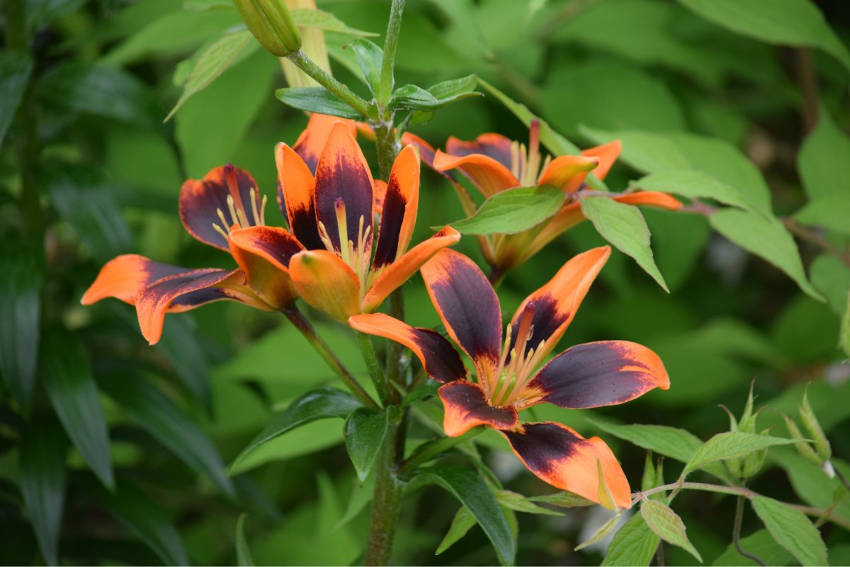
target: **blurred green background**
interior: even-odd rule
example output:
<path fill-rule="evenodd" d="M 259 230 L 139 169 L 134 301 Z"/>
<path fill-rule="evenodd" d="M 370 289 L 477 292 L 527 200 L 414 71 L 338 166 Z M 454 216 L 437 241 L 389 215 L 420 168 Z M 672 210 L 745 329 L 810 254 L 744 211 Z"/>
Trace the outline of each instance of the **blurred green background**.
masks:
<path fill-rule="evenodd" d="M 343 447 L 340 420 L 319 421 L 281 437 L 228 471 L 235 457 L 275 412 L 316 385 L 334 382 L 333 374 L 282 317 L 223 302 L 167 319 L 162 343 L 150 348 L 140 335 L 132 308 L 112 299 L 84 309 L 78 301 L 104 261 L 127 251 L 187 267 L 229 267 L 225 257 L 189 238 L 176 215 L 181 182 L 229 161 L 252 172 L 269 201 L 268 223 L 283 223 L 275 202 L 274 143 L 294 142 L 307 117 L 275 101 L 273 90 L 286 85 L 277 60 L 260 49 L 245 54 L 166 123 L 194 54 L 240 21 L 228 2 L 192 0 L 4 0 L 4 43 L 0 59 L 0 356 L 0 563 L 234 563 L 237 518 L 245 511 L 245 535 L 257 564 L 348 564 L 358 559 L 368 523 L 367 489 L 359 488 Z M 428 85 L 474 72 L 529 107 L 581 148 L 626 131 L 647 141 L 641 148 L 663 161 L 678 151 L 688 165 L 752 193 L 768 192 L 775 214 L 806 233 L 796 241 L 811 282 L 828 300 L 817 302 L 780 270 L 715 233 L 703 216 L 645 210 L 656 259 L 672 293 L 666 294 L 627 257 L 615 251 L 561 344 L 613 338 L 640 341 L 661 353 L 673 385 L 630 404 L 591 412 L 605 422 L 673 424 L 705 439 L 728 426 L 720 403 L 739 413 L 753 378 L 759 402 L 770 406 L 761 419 L 782 433 L 780 410 L 792 414 L 805 385 L 839 459 L 850 457 L 850 366 L 838 343 L 850 282 L 850 158 L 847 44 L 850 37 L 850 4 L 840 0 L 816 2 L 836 36 L 833 41 L 818 29 L 795 45 L 736 32 L 673 0 L 408 0 L 398 55 L 397 83 Z M 496 558 L 479 528 L 439 557 L 433 554 L 458 508 L 451 497 L 430 486 L 407 497 L 394 556 L 402 563 L 487 564 Z M 593 509 L 577 509 L 562 516 L 520 516 L 519 564 L 599 563 L 600 550 L 571 551 L 601 515 Z M 525 141 L 528 129 L 492 96 L 452 104 L 412 131 L 439 147 L 450 134 L 466 140 L 492 130 Z M 508 276 L 500 291 L 506 314 L 573 254 L 603 242 L 585 222 Z M 744 560 L 725 553 L 733 502 L 688 494 L 677 506 L 706 562 Z M 819 506 L 829 504 L 832 488 L 817 481 L 792 452 L 776 450 L 753 485 L 764 494 Z M 449 184 L 428 170 L 423 173 L 417 236 L 464 215 Z M 602 432 L 581 413 L 546 408 L 535 417 L 562 421 L 588 435 L 599 433 L 614 447 L 634 488 L 639 487 L 645 452 Z M 381 34 L 389 3 L 375 0 L 318 1 L 349 26 Z M 551 493 L 496 442 L 486 457 L 509 488 L 525 494 Z M 321 331 L 356 372 L 366 375 L 350 331 L 310 313 Z M 334 74 L 365 96 L 366 88 L 353 73 L 345 35 L 326 33 Z M 439 322 L 417 277 L 406 288 L 406 309 L 413 325 L 434 326 Z M 824 528 L 832 563 L 850 563 L 850 537 L 839 527 Z M 642 172 L 620 161 L 607 179 L 611 189 L 622 190 Z M 818 197 L 828 197 L 825 215 L 793 216 Z M 458 247 L 483 263 L 473 238 L 466 237 Z M 669 563 L 690 561 L 685 553 L 670 549 Z M 42 507 L 32 505 L 36 492 L 48 500 Z M 667 473 L 672 482 L 678 465 L 670 461 Z M 837 510 L 850 521 L 847 503 Z M 775 2 L 779 11 L 797 2 Z"/>

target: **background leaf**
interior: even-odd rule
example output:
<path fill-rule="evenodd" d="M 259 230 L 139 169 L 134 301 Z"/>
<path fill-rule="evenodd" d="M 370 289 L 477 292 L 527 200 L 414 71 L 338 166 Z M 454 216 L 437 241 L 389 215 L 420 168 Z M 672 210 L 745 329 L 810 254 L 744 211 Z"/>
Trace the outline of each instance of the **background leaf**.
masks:
<path fill-rule="evenodd" d="M 686 534 L 686 528 L 681 518 L 667 505 L 657 500 L 646 500 L 641 504 L 640 513 L 647 526 L 658 536 L 666 542 L 679 546 L 687 551 L 702 563 L 702 559 L 699 553 L 691 543 Z"/>
<path fill-rule="evenodd" d="M 0 55 L 0 146 L 1 148 L 7 131 L 12 122 L 21 101 L 31 73 L 33 63 L 29 57 L 6 49 Z"/>
<path fill-rule="evenodd" d="M 828 565 L 826 548 L 821 538 L 819 531 L 803 513 L 771 498 L 758 496 L 752 499 L 752 505 L 756 513 L 763 522 L 772 536 L 778 543 L 792 554 L 804 565 Z"/>
<path fill-rule="evenodd" d="M 731 431 L 718 434 L 714 436 L 697 449 L 685 467 L 685 472 L 696 470 L 712 462 L 742 456 L 771 446 L 795 443 L 793 440 L 737 431 Z"/>
<path fill-rule="evenodd" d="M 640 514 L 635 514 L 618 530 L 610 544 L 601 565 L 648 566 L 654 555 L 661 540 L 650 529 Z"/>

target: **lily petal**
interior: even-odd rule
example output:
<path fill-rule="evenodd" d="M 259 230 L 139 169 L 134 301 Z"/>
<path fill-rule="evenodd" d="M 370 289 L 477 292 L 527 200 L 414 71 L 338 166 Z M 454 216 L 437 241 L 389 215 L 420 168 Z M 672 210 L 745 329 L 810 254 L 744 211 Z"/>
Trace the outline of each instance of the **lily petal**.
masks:
<path fill-rule="evenodd" d="M 227 238 L 215 226 L 226 233 L 232 225 L 262 225 L 261 196 L 258 191 L 256 182 L 248 172 L 228 164 L 211 170 L 200 180 L 189 179 L 181 187 L 179 199 L 179 212 L 181 220 L 186 230 L 199 241 L 224 250 L 228 250 Z M 234 218 L 231 209 L 244 218 Z M 232 199 L 232 206 L 228 203 L 228 198 Z"/>
<path fill-rule="evenodd" d="M 527 310 L 533 310 L 531 325 L 531 336 L 525 344 L 526 351 L 533 348 L 538 348 L 540 342 L 545 341 L 544 346 L 545 352 L 551 352 L 568 327 L 591 285 L 609 257 L 612 249 L 608 246 L 601 246 L 575 256 L 566 262 L 550 281 L 527 297 L 521 304 L 512 319 L 511 349 L 514 348 L 521 319 Z"/>
<path fill-rule="evenodd" d="M 404 145 L 413 145 L 418 149 L 422 161 L 427 165 L 433 169 L 433 162 L 436 151 L 427 141 L 409 132 L 403 132 L 401 140 Z"/>
<path fill-rule="evenodd" d="M 462 435 L 470 429 L 479 425 L 487 425 L 496 429 L 510 429 L 516 427 L 518 420 L 517 411 L 512 407 L 495 407 L 488 404 L 484 392 L 478 384 L 465 381 L 455 381 L 441 386 L 438 392 L 444 407 L 444 418 L 443 427 L 447 436 L 454 437 Z"/>
<path fill-rule="evenodd" d="M 463 254 L 446 248 L 436 253 L 420 270 L 429 295 L 449 334 L 476 363 L 480 371 L 482 367 L 494 368 L 499 360 L 502 334 L 501 309 L 494 290 L 478 266 Z"/>
<path fill-rule="evenodd" d="M 503 135 L 495 133 L 485 133 L 480 135 L 473 141 L 463 141 L 451 135 L 446 142 L 446 152 L 454 156 L 465 156 L 473 154 L 482 154 L 495 160 L 510 170 L 512 164 L 511 151 L 512 141 Z"/>
<path fill-rule="evenodd" d="M 283 143 L 278 143 L 275 148 L 275 159 L 278 179 L 277 188 L 277 199 L 279 208 L 286 218 L 293 233 L 308 249 L 322 249 L 323 245 L 318 233 L 314 197 L 315 180 L 308 166 L 295 150 Z"/>
<path fill-rule="evenodd" d="M 300 242 L 290 233 L 283 228 L 263 226 L 230 231 L 229 238 L 231 254 L 245 273 L 248 285 L 269 305 L 278 309 L 294 301 L 296 296 L 289 274 L 288 265 L 292 256 L 304 249 Z"/>
<path fill-rule="evenodd" d="M 457 168 L 469 178 L 485 197 L 489 197 L 494 194 L 510 188 L 519 186 L 520 182 L 505 166 L 491 157 L 480 154 L 472 154 L 465 156 L 454 156 L 437 150 L 433 162 L 433 167 L 438 171 L 443 172 Z"/>
<path fill-rule="evenodd" d="M 531 472 L 552 486 L 575 493 L 589 500 L 599 502 L 599 477 L 597 462 L 601 465 L 602 475 L 618 507 L 630 508 L 630 491 L 628 482 L 618 462 L 607 444 L 598 437 L 586 439 L 570 428 L 553 422 L 523 424 L 523 431 L 500 431 L 509 442 L 514 452 Z"/>
<path fill-rule="evenodd" d="M 299 136 L 293 148 L 309 167 L 311 174 L 315 172 L 323 149 L 335 124 L 343 124 L 352 137 L 356 137 L 358 129 L 355 121 L 338 117 L 316 113 L 311 114 L 306 127 Z"/>
<path fill-rule="evenodd" d="M 563 155 L 552 160 L 541 173 L 538 179 L 538 184 L 550 186 L 569 192 L 573 192 L 577 190 L 585 178 L 587 173 L 597 167 L 599 159 L 590 157 L 569 155 Z"/>
<path fill-rule="evenodd" d="M 119 255 L 105 264 L 94 281 L 84 294 L 81 300 L 82 305 L 89 305 L 108 297 L 113 297 L 131 305 L 135 305 L 136 297 L 142 289 L 152 282 L 168 276 L 189 272 L 192 269 L 152 261 L 144 256 L 133 254 Z"/>
<path fill-rule="evenodd" d="M 359 283 L 355 272 L 335 254 L 326 250 L 302 251 L 292 257 L 289 264 L 290 275 L 297 292 L 307 303 L 339 320 L 344 322 L 352 315 L 359 313 Z"/>
<path fill-rule="evenodd" d="M 430 377 L 441 382 L 449 382 L 465 378 L 467 373 L 458 353 L 448 340 L 434 331 L 422 328 L 415 328 L 386 314 L 376 313 L 354 315 L 348 319 L 349 325 L 358 331 L 390 339 L 407 347 L 417 356 Z"/>
<path fill-rule="evenodd" d="M 369 312 L 377 308 L 390 293 L 402 285 L 427 261 L 440 250 L 456 243 L 460 240 L 461 234 L 452 227 L 448 226 L 414 247 L 388 266 L 377 276 L 362 302 L 363 310 Z"/>
<path fill-rule="evenodd" d="M 369 235 L 371 231 L 373 211 L 373 180 L 368 164 L 349 127 L 342 123 L 335 123 L 332 128 L 316 169 L 315 198 L 316 214 L 318 221 L 322 222 L 335 248 L 339 251 L 341 239 L 339 234 L 337 211 L 338 207 L 344 206 L 347 232 L 342 238 L 357 244 L 361 221 L 364 234 Z"/>
<path fill-rule="evenodd" d="M 420 170 L 419 158 L 413 146 L 405 146 L 395 159 L 381 204 L 381 216 L 379 233 L 372 268 L 380 268 L 395 261 L 398 256 L 406 251 L 411 238 L 417 217 L 419 194 Z"/>
<path fill-rule="evenodd" d="M 613 197 L 615 201 L 622 203 L 634 205 L 649 206 L 675 211 L 680 209 L 683 206 L 681 202 L 670 194 L 656 191 L 638 191 Z"/>
<path fill-rule="evenodd" d="M 581 152 L 583 156 L 598 158 L 599 163 L 594 172 L 598 179 L 603 180 L 621 153 L 622 145 L 620 140 L 614 140 L 614 141 L 598 146 L 586 149 Z"/>
<path fill-rule="evenodd" d="M 529 384 L 529 388 L 542 391 L 543 401 L 567 408 L 576 409 L 615 405 L 632 400 L 657 387 L 664 390 L 669 389 L 670 383 L 667 372 L 659 356 L 647 347 L 629 341 L 599 341 L 573 346 L 557 356 L 546 365 Z"/>
<path fill-rule="evenodd" d="M 244 273 L 240 270 L 230 271 L 210 268 L 195 270 L 163 278 L 153 282 L 139 293 L 135 303 L 141 332 L 151 345 L 157 343 L 161 337 L 165 314 L 169 312 L 181 312 L 193 309 L 207 303 L 226 299 L 240 301 L 261 309 L 270 310 L 271 308 L 255 296 L 250 289 L 243 285 Z"/>

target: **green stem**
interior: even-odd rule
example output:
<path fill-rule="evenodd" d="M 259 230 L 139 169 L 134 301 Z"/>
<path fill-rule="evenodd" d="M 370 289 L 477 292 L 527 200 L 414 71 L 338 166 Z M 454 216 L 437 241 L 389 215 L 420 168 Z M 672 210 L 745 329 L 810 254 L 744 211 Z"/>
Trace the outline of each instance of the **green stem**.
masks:
<path fill-rule="evenodd" d="M 368 406 L 377 407 L 377 404 L 336 356 L 327 344 L 316 332 L 312 325 L 294 305 L 282 310 L 283 313 L 311 344 L 327 363 L 332 368 L 355 395 Z"/>
<path fill-rule="evenodd" d="M 385 406 L 390 399 L 390 392 L 386 381 L 386 377 L 381 368 L 370 335 L 363 333 L 357 333 L 358 342 L 363 358 L 380 399 Z"/>
<path fill-rule="evenodd" d="M 372 501 L 371 522 L 364 560 L 364 565 L 385 565 L 389 564 L 394 534 L 402 501 L 403 483 L 399 480 L 396 467 L 398 446 L 397 441 L 402 428 L 399 422 L 391 424 L 376 465 L 375 488 Z"/>
<path fill-rule="evenodd" d="M 402 16 L 406 0 L 393 0 L 385 37 L 379 90 L 377 94 L 377 99 L 381 107 L 385 107 L 390 99 L 394 85 L 394 78 L 393 71 L 401 25 Z"/>
<path fill-rule="evenodd" d="M 740 538 L 742 523 L 744 504 L 745 497 L 739 495 L 736 499 L 736 509 L 733 530 L 733 544 L 740 555 L 753 561 L 763 567 L 767 564 L 757 556 L 750 553 L 743 549 L 741 545 Z"/>
<path fill-rule="evenodd" d="M 288 59 L 308 75 L 337 97 L 359 112 L 364 118 L 368 118 L 369 114 L 369 106 L 368 102 L 357 95 L 343 83 L 339 82 L 305 55 L 301 49 L 288 55 Z"/>
<path fill-rule="evenodd" d="M 411 472 L 421 465 L 427 462 L 459 444 L 470 440 L 484 431 L 484 427 L 478 427 L 461 436 L 455 437 L 444 437 L 425 444 L 421 446 L 407 459 L 403 462 L 399 468 L 399 474 L 403 475 Z"/>

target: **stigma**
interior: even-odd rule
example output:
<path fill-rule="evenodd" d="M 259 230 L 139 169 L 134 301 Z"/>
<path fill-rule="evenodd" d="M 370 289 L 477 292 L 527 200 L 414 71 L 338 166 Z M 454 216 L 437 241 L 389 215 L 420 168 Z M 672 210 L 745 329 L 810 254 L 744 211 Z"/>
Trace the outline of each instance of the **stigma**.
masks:
<path fill-rule="evenodd" d="M 544 170 L 551 160 L 551 156 L 547 156 L 543 161 L 540 151 L 539 137 L 540 129 L 540 124 L 538 120 L 533 120 L 530 125 L 529 132 L 529 142 L 528 147 L 515 141 L 511 143 L 510 151 L 511 163 L 511 172 L 520 182 L 521 186 L 531 186 L 536 185 L 541 171 Z"/>

